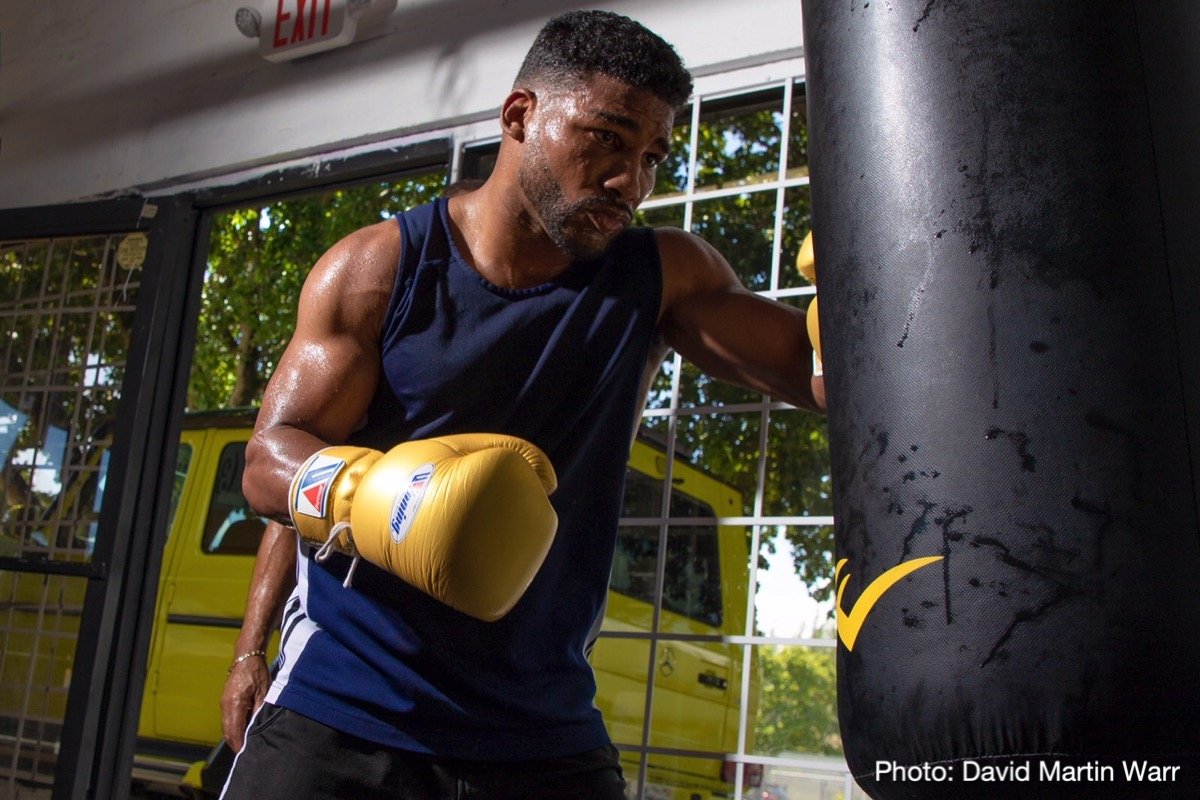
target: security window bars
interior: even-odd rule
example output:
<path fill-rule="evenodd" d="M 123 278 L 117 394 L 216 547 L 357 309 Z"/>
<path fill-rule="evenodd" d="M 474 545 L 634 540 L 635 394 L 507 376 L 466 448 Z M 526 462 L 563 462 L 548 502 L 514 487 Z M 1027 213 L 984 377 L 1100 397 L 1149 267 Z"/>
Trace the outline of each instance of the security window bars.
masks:
<path fill-rule="evenodd" d="M 130 340 L 134 305 L 140 282 L 145 236 L 136 234 L 0 242 L 0 476 L 5 490 L 0 505 L 0 556 L 48 565 L 45 572 L 0 571 L 0 783 L 12 797 L 17 783 L 45 784 L 52 780 L 87 578 L 48 573 L 84 567 L 92 558 L 114 418 Z"/>

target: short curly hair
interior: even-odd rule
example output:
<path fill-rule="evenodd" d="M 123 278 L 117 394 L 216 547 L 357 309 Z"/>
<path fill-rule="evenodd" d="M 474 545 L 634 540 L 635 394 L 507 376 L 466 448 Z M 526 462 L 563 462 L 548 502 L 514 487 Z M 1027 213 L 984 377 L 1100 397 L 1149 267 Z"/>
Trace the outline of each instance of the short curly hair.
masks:
<path fill-rule="evenodd" d="M 592 10 L 567 12 L 550 19 L 537 35 L 517 75 L 516 85 L 527 85 L 536 81 L 561 82 L 585 77 L 590 74 L 599 73 L 648 91 L 674 108 L 681 108 L 692 94 L 692 79 L 673 47 L 660 37 L 630 18 L 607 11 Z"/>

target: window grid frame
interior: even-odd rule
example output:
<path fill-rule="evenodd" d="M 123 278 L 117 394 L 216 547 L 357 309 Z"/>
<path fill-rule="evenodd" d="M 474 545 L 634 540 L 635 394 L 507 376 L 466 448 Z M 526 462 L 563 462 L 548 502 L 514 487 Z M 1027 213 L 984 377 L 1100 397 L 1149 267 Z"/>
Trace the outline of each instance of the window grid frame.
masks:
<path fill-rule="evenodd" d="M 734 796 L 740 797 L 747 788 L 746 770 L 749 765 L 791 767 L 823 771 L 844 781 L 846 799 L 853 796 L 854 782 L 847 766 L 829 773 L 829 762 L 803 758 L 770 756 L 747 752 L 753 647 L 762 646 L 800 646 L 835 649 L 836 638 L 785 637 L 754 634 L 759 552 L 766 533 L 783 526 L 820 527 L 834 525 L 832 515 L 764 516 L 771 411 L 793 411 L 794 406 L 762 395 L 758 402 L 717 405 L 684 405 L 679 394 L 684 360 L 674 351 L 671 356 L 671 391 L 666 407 L 645 410 L 642 418 L 667 418 L 667 454 L 661 517 L 622 518 L 620 525 L 659 525 L 659 549 L 651 630 L 644 632 L 599 632 L 599 637 L 648 641 L 649 651 L 639 773 L 635 797 L 644 795 L 649 755 L 693 755 L 735 763 Z M 696 203 L 744 194 L 774 192 L 775 198 L 769 288 L 754 293 L 773 299 L 816 295 L 815 286 L 780 287 L 786 194 L 789 189 L 810 186 L 809 175 L 789 177 L 789 148 L 795 87 L 805 79 L 802 74 L 709 95 L 698 93 L 692 98 L 687 182 L 684 192 L 649 199 L 639 207 L 644 210 L 684 207 L 683 228 L 691 231 Z M 655 686 L 655 666 L 659 643 L 675 641 L 716 642 L 742 645 L 737 742 L 736 753 L 716 753 L 656 747 L 649 743 Z M 744 636 L 688 635 L 660 631 L 667 535 L 670 528 L 714 523 L 718 526 L 744 526 L 751 530 L 749 576 Z M 741 412 L 760 414 L 755 492 L 750 516 L 719 516 L 712 519 L 671 517 L 669 500 L 680 417 Z M 699 134 L 704 103 L 719 99 L 727 99 L 779 88 L 783 88 L 777 178 L 716 189 L 696 189 Z"/>

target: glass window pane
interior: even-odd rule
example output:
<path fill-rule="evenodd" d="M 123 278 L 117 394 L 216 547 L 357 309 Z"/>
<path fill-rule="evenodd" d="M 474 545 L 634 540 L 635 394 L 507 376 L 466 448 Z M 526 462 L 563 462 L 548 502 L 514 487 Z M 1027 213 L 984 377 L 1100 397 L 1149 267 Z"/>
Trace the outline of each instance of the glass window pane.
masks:
<path fill-rule="evenodd" d="M 113 235 L 0 245 L 0 314 L 8 323 L 4 352 L 7 369 L 0 377 L 0 474 L 6 487 L 0 511 L 0 553 L 80 561 L 91 558 L 111 432 L 108 428 L 115 414 L 132 328 L 132 314 L 140 277 L 139 269 L 117 269 L 113 255 L 122 235 Z"/>
<path fill-rule="evenodd" d="M 716 248 L 728 261 L 744 285 L 749 289 L 757 291 L 770 289 L 771 268 L 775 226 L 776 192 L 772 190 L 745 193 L 697 202 L 694 207 L 691 226 L 692 231 Z"/>
<path fill-rule="evenodd" d="M 659 641 L 656 650 L 650 740 L 651 747 L 714 753 L 710 758 L 665 754 L 651 756 L 651 765 L 658 767 L 662 777 L 659 782 L 678 787 L 720 795 L 729 793 L 733 786 L 725 776 L 723 754 L 736 751 L 738 731 L 737 722 L 741 702 L 742 646 L 716 642 L 669 640 Z"/>
<path fill-rule="evenodd" d="M 679 395 L 679 405 L 683 408 L 702 406 L 721 406 L 733 404 L 760 403 L 763 396 L 758 392 L 713 379 L 701 371 L 690 362 L 684 361 L 682 366 Z"/>
<path fill-rule="evenodd" d="M 192 449 L 189 445 L 181 444 L 178 451 L 174 475 L 167 527 L 168 532 L 173 529 L 175 517 L 181 501 L 191 461 Z"/>
<path fill-rule="evenodd" d="M 691 465 L 728 487 L 735 493 L 739 507 L 734 514 L 726 512 L 721 516 L 737 516 L 752 514 L 757 489 L 761 413 L 715 413 L 680 417 L 677 424 L 678 441 L 691 455 Z"/>
<path fill-rule="evenodd" d="M 791 113 L 789 124 L 788 159 L 788 178 L 808 176 L 808 129 L 807 106 L 805 87 L 804 83 L 798 83 L 793 86 L 793 95 Z"/>
<path fill-rule="evenodd" d="M 760 646 L 758 655 L 763 677 L 756 718 L 753 753 L 768 756 L 808 754 L 822 756 L 841 756 L 842 748 L 836 713 L 836 649 L 832 647 L 817 647 L 800 645 Z"/>
<path fill-rule="evenodd" d="M 204 552 L 225 555 L 255 555 L 267 523 L 266 519 L 254 514 L 242 492 L 242 477 L 245 466 L 245 442 L 238 442 L 225 445 L 219 457 L 215 480 L 201 546 Z"/>
<path fill-rule="evenodd" d="M 652 377 L 647 390 L 646 409 L 662 409 L 669 408 L 672 402 L 673 378 L 676 370 L 674 353 L 668 352 Z M 652 424 L 649 420 L 643 424 Z"/>
<path fill-rule="evenodd" d="M 736 97 L 703 102 L 701 106 L 701 122 L 698 140 L 696 191 L 759 183 L 778 179 L 782 133 L 783 91 L 781 87 Z"/>
<path fill-rule="evenodd" d="M 78 240 L 65 238 L 56 241 L 47 249 L 45 261 L 35 266 L 41 282 L 36 288 L 39 300 L 38 306 L 44 311 L 61 308 L 65 303 L 67 293 L 86 293 L 89 283 L 93 289 L 98 281 L 88 279 L 104 268 L 95 261 L 90 271 L 84 263 L 77 264 L 75 271 L 76 282 L 71 280 L 73 254 L 78 245 Z"/>
<path fill-rule="evenodd" d="M 740 513 L 740 497 L 736 490 L 686 463 L 686 453 L 679 450 L 671 472 L 670 517 L 695 519 L 695 523 L 672 522 L 667 526 L 663 585 L 661 629 L 675 632 L 734 635 L 744 633 L 748 556 L 748 541 L 742 528 L 718 525 L 718 517 Z M 646 524 L 647 519 L 662 518 L 666 450 L 656 451 L 641 439 L 627 474 L 622 517 L 627 520 L 619 529 L 610 582 L 612 590 L 645 605 L 629 623 L 639 622 L 649 631 L 658 577 L 662 523 Z"/>
<path fill-rule="evenodd" d="M 808 185 L 790 188 L 785 191 L 785 202 L 781 249 L 781 264 L 779 282 L 779 288 L 807 287 L 811 283 L 796 269 L 796 259 L 804 239 L 811 229 L 811 191 Z"/>
<path fill-rule="evenodd" d="M 635 212 L 634 224 L 641 226 L 656 227 L 667 227 L 684 228 L 684 207 L 681 203 L 648 209 L 642 208 Z"/>
<path fill-rule="evenodd" d="M 604 637 L 603 632 L 595 643 L 589 658 L 596 674 L 597 690 L 596 703 L 603 715 L 610 734 L 617 745 L 641 746 L 642 730 L 645 714 L 647 674 L 650 650 L 649 642 L 632 639 Z M 623 625 L 613 624 L 613 620 L 625 616 L 619 613 L 606 617 L 606 631 L 623 630 Z"/>
<path fill-rule="evenodd" d="M 6 743 L 5 763 L 14 767 L 13 779 L 29 785 L 49 787 L 53 780 L 86 585 L 85 578 L 0 571 L 0 735 Z"/>
<path fill-rule="evenodd" d="M 0 243 L 0 366 L 0 479 L 5 489 L 0 501 L 0 555 L 77 564 L 92 559 L 120 388 L 132 332 L 133 311 L 141 279 L 140 267 L 119 268 L 113 258 L 124 234 Z M 0 735 L 9 743 L 5 758 L 17 771 L 16 778 L 40 786 L 52 780 L 87 579 L 50 574 L 1 572 L 0 577 Z"/>
<path fill-rule="evenodd" d="M 815 638 L 833 640 L 835 636 L 833 594 L 833 526 L 797 525 L 766 528 L 761 535 L 755 599 L 755 629 L 758 634 L 774 638 Z"/>
<path fill-rule="evenodd" d="M 771 412 L 768 433 L 767 459 L 763 497 L 763 513 L 770 516 L 827 516 L 833 514 L 827 419 L 823 416 L 800 410 L 776 410 Z"/>
<path fill-rule="evenodd" d="M 658 198 L 681 194 L 686 191 L 688 180 L 688 168 L 691 150 L 691 120 L 692 112 L 690 107 L 680 110 L 676 115 L 676 124 L 672 129 L 669 152 L 665 161 L 658 166 L 655 185 L 650 197 Z"/>
<path fill-rule="evenodd" d="M 721 554 L 718 543 L 716 524 L 696 526 L 676 526 L 668 530 L 662 609 L 703 626 L 721 630 L 724 618 Z M 636 600 L 653 605 L 656 585 L 660 530 L 658 526 L 639 526 L 620 527 L 609 588 Z M 686 631 L 694 626 L 676 623 L 672 616 L 663 619 L 665 628 L 679 628 Z"/>
<path fill-rule="evenodd" d="M 17 391 L 32 379 L 28 376 L 29 356 L 29 343 L 33 338 L 36 321 L 34 317 L 22 314 L 10 306 L 9 311 L 4 317 L 5 331 L 3 345 L 3 364 L 5 368 L 3 381 L 7 391 Z"/>
<path fill-rule="evenodd" d="M 0 243 L 0 299 L 3 303 L 3 318 L 6 323 L 18 317 L 19 312 L 26 311 L 37 302 L 37 287 L 29 285 L 42 280 L 42 270 L 39 265 L 44 264 L 49 248 L 49 242 L 18 242 Z M 10 325 L 5 324 L 0 330 L 10 329 Z"/>

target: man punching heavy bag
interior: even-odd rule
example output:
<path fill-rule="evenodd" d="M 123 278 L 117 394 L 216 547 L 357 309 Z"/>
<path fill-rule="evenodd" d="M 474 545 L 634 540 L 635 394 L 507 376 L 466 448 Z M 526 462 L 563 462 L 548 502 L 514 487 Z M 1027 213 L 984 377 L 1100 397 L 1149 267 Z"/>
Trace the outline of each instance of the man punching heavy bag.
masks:
<path fill-rule="evenodd" d="M 1196 130 L 1196 103 L 1175 103 L 1187 116 L 1166 120 L 1159 112 L 1172 80 L 1187 86 L 1198 73 L 1196 30 L 1163 24 L 1168 6 L 1193 23 L 1199 15 L 1181 4 L 1101 0 L 893 0 L 804 4 L 816 257 L 835 494 L 839 636 L 839 711 L 845 754 L 857 780 L 873 798 L 1187 798 L 1200 796 L 1200 537 L 1197 524 L 1195 359 L 1200 325 L 1180 287 L 1196 288 L 1196 261 L 1183 258 L 1176 202 L 1195 204 L 1196 188 L 1172 195 L 1177 173 L 1196 174 L 1196 145 L 1164 151 L 1163 123 Z M 1164 51 L 1186 59 L 1173 79 L 1161 72 Z"/>

